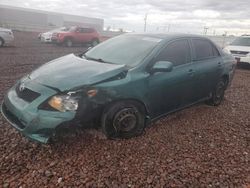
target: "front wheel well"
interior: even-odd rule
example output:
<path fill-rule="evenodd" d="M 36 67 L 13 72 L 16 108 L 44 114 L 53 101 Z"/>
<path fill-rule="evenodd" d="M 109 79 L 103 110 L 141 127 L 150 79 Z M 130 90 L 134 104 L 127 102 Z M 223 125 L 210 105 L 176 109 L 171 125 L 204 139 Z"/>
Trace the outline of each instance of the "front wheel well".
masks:
<path fill-rule="evenodd" d="M 2 45 L 4 45 L 5 42 L 3 38 L 1 36 L 0 39 L 3 43 Z"/>
<path fill-rule="evenodd" d="M 138 107 L 139 108 L 144 111 L 146 116 L 149 114 L 148 111 L 147 107 L 146 106 L 142 101 L 135 99 L 118 99 L 120 100 L 116 100 L 111 102 L 106 105 L 105 106 L 103 110 L 103 111 L 102 115 L 103 114 L 112 106 L 118 103 L 122 103 L 120 102 L 127 103 L 131 103 Z"/>
<path fill-rule="evenodd" d="M 222 78 L 225 84 L 225 88 L 227 88 L 229 81 L 229 75 L 225 74 L 222 76 Z"/>

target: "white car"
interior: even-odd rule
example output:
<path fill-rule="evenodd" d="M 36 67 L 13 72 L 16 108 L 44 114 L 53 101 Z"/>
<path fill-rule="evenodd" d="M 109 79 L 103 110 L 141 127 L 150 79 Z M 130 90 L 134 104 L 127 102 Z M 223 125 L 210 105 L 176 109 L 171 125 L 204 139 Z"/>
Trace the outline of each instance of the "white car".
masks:
<path fill-rule="evenodd" d="M 52 34 L 59 31 L 66 31 L 69 29 L 65 27 L 60 27 L 62 28 L 55 29 L 44 33 L 40 34 L 40 40 L 43 42 L 48 43 L 52 42 L 51 37 L 52 39 Z"/>
<path fill-rule="evenodd" d="M 40 37 L 41 41 L 47 43 L 51 42 L 52 32 L 49 31 L 49 32 L 42 33 Z"/>
<path fill-rule="evenodd" d="M 250 64 L 250 35 L 244 35 L 242 36 L 237 38 L 229 45 L 224 48 L 224 50 L 231 53 L 236 59 L 238 63 L 246 63 Z"/>
<path fill-rule="evenodd" d="M 10 29 L 2 28 L 0 26 L 0 47 L 4 46 L 6 44 L 10 44 L 13 40 L 14 42 L 14 37 L 13 33 Z"/>

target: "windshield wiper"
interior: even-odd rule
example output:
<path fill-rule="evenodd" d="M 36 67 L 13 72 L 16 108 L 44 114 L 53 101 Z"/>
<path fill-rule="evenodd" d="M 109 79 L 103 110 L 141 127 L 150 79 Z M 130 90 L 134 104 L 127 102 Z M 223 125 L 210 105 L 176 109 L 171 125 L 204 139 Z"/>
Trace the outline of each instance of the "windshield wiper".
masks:
<path fill-rule="evenodd" d="M 114 64 L 114 63 L 109 62 L 105 61 L 101 58 L 95 58 L 89 57 L 84 54 L 83 56 L 88 60 L 91 60 L 103 63 Z"/>

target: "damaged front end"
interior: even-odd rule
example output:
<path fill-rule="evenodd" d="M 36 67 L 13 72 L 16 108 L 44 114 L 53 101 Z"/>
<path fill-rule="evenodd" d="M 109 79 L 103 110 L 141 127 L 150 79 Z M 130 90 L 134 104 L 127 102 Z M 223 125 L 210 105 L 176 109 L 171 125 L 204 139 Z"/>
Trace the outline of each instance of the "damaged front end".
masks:
<path fill-rule="evenodd" d="M 73 55 L 69 55 L 64 58 L 60 58 L 52 63 L 46 64 L 20 80 L 9 90 L 5 96 L 1 109 L 3 116 L 7 119 L 9 123 L 25 136 L 33 140 L 43 143 L 47 143 L 50 137 L 54 135 L 59 127 L 62 127 L 66 125 L 78 124 L 84 122 L 90 122 L 94 119 L 99 118 L 102 109 L 102 105 L 110 100 L 104 92 L 98 93 L 101 91 L 92 86 L 94 85 L 123 78 L 126 74 L 124 66 L 118 65 L 110 65 L 83 60 Z M 74 60 L 74 63 L 69 64 L 69 60 Z"/>
<path fill-rule="evenodd" d="M 20 86 L 20 82 L 11 88 L 5 96 L 1 107 L 1 111 L 3 115 L 11 125 L 24 135 L 29 138 L 36 141 L 43 143 L 47 143 L 50 137 L 54 134 L 57 127 L 62 123 L 71 121 L 75 118 L 76 111 L 69 111 L 61 112 L 57 110 L 51 110 L 39 108 L 41 103 L 46 100 L 47 96 L 52 96 L 56 94 L 56 91 L 41 85 L 34 82 L 25 82 L 24 81 L 25 85 Z M 38 93 L 37 97 L 32 97 L 33 93 Z"/>

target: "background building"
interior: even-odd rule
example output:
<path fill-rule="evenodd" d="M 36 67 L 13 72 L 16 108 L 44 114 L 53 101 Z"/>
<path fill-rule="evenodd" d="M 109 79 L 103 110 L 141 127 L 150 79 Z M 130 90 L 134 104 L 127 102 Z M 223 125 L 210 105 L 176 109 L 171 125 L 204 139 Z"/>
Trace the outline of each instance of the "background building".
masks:
<path fill-rule="evenodd" d="M 0 5 L 0 27 L 10 28 L 14 30 L 29 31 L 39 31 L 37 32 L 45 31 L 64 26 L 74 26 L 74 25 L 94 28 L 100 32 L 103 30 L 104 23 L 103 19 L 96 18 L 92 18 L 81 16 L 71 15 L 52 12 L 43 11 L 23 8 L 8 6 L 4 5 Z"/>

